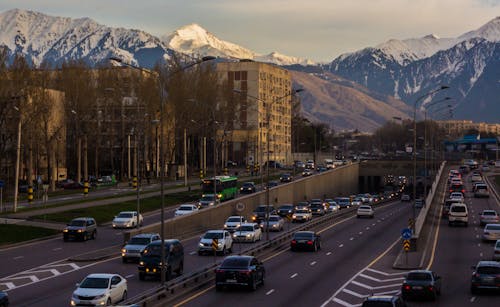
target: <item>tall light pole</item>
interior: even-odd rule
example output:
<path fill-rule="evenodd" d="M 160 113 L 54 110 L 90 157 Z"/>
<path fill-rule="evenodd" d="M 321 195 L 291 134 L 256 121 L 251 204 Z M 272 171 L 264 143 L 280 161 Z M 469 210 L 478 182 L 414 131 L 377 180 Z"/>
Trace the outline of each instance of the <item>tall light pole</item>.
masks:
<path fill-rule="evenodd" d="M 251 95 L 245 94 L 248 97 L 258 100 L 262 102 L 266 105 L 266 135 L 267 133 L 266 140 L 267 153 L 266 170 L 266 186 L 265 184 L 266 190 L 266 240 L 269 241 L 269 223 L 270 191 L 269 185 L 270 173 L 269 169 L 270 153 L 270 123 L 271 103 L 268 103 L 264 100 L 260 98 Z M 287 94 L 277 98 L 275 101 L 277 101 L 293 95 L 300 92 L 305 91 L 302 89 L 296 89 Z M 237 93 L 244 94 L 243 92 L 237 89 L 232 90 Z"/>
<path fill-rule="evenodd" d="M 19 117 L 17 131 L 17 136 L 16 157 L 15 176 L 15 180 L 14 187 L 15 185 L 14 194 L 14 206 L 13 208 L 14 212 L 17 212 L 18 196 L 18 188 L 19 175 L 20 161 L 21 139 L 22 117 L 19 107 L 15 106 L 14 105 L 14 109 L 19 113 Z"/>
<path fill-rule="evenodd" d="M 434 90 L 431 91 L 417 98 L 414 103 L 413 124 L 414 124 L 413 129 L 413 134 L 414 132 L 413 139 L 413 195 L 412 218 L 412 222 L 411 224 L 412 232 L 415 233 L 416 206 L 416 172 L 417 165 L 416 152 L 417 137 L 416 120 L 416 114 L 417 104 L 421 101 L 427 97 L 432 96 L 436 93 L 442 90 L 448 89 L 450 87 L 443 85 Z"/>
<path fill-rule="evenodd" d="M 160 74 L 154 71 L 153 71 L 126 63 L 121 58 L 111 57 L 110 60 L 111 61 L 124 65 L 128 67 L 148 74 L 156 78 L 159 85 L 160 93 L 160 117 L 159 121 L 160 131 L 159 152 L 160 160 L 159 158 L 160 170 L 160 194 L 161 212 L 160 216 L 161 222 L 161 254 L 162 264 L 160 268 L 161 284 L 163 287 L 165 284 L 165 250 L 165 237 L 164 214 L 164 167 L 163 146 L 164 120 L 165 90 L 165 78 L 162 78 Z M 214 60 L 216 57 L 206 56 L 201 59 L 187 65 L 177 70 L 170 73 L 166 78 L 167 79 L 171 78 L 174 75 L 194 66 L 206 61 Z"/>

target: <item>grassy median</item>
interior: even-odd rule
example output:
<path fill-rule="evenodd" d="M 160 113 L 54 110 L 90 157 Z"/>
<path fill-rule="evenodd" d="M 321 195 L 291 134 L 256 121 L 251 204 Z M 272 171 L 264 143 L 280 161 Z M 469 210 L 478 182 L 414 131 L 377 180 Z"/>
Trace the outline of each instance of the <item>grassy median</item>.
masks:
<path fill-rule="evenodd" d="M 96 220 L 98 224 L 109 222 L 121 211 L 134 211 L 137 209 L 137 205 L 136 200 L 112 204 L 107 205 L 76 209 L 56 213 L 34 216 L 30 217 L 34 219 L 42 219 L 51 221 L 68 223 L 72 219 L 78 217 L 92 217 Z M 191 191 L 165 195 L 165 207 L 172 206 L 187 202 L 192 202 L 200 198 L 199 197 L 200 191 Z M 141 199 L 140 204 L 140 210 L 142 213 L 156 210 L 161 208 L 160 197 L 155 197 L 151 198 Z"/>
<path fill-rule="evenodd" d="M 30 240 L 34 239 L 41 238 L 53 235 L 60 233 L 60 231 L 52 229 L 43 228 L 31 226 L 27 226 L 12 224 L 0 224 L 0 234 L 1 232 L 0 241 L 0 245 L 11 244 Z"/>

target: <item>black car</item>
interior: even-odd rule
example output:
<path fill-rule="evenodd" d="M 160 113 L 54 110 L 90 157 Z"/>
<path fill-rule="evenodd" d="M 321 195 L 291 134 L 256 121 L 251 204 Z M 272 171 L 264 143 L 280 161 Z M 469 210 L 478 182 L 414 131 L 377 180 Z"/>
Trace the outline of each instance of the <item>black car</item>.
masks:
<path fill-rule="evenodd" d="M 325 206 L 324 206 L 322 201 L 317 199 L 313 199 L 315 200 L 312 200 L 309 206 L 313 215 L 324 215 L 325 213 Z"/>
<path fill-rule="evenodd" d="M 140 280 L 144 280 L 146 276 L 160 277 L 161 271 L 161 240 L 160 240 L 149 243 L 141 254 L 138 269 Z M 183 275 L 184 253 L 183 247 L 180 241 L 176 239 L 170 239 L 168 240 L 164 240 L 165 255 L 165 279 L 167 280 L 171 279 L 173 271 L 178 275 Z"/>
<path fill-rule="evenodd" d="M 366 298 L 361 307 L 405 307 L 407 306 L 405 302 L 398 296 L 381 295 L 377 295 L 375 296 L 370 296 Z"/>
<path fill-rule="evenodd" d="M 269 181 L 265 187 L 265 189 L 272 188 L 277 186 L 280 184 L 276 181 Z"/>
<path fill-rule="evenodd" d="M 291 251 L 304 250 L 311 250 L 316 252 L 321 249 L 321 243 L 320 236 L 316 233 L 312 231 L 299 231 L 294 233 L 291 242 Z"/>
<path fill-rule="evenodd" d="M 256 290 L 259 284 L 263 285 L 265 277 L 265 269 L 262 262 L 261 262 L 252 256 L 241 255 L 235 256 L 227 256 L 216 270 L 216 291 L 221 291 L 226 286 L 245 286 L 252 290 Z"/>
<path fill-rule="evenodd" d="M 0 290 L 0 307 L 8 307 L 9 305 L 9 301 L 8 294 L 5 292 Z"/>
<path fill-rule="evenodd" d="M 441 277 L 436 274 L 435 272 L 427 270 L 415 270 L 409 272 L 405 278 L 401 288 L 402 297 L 406 300 L 410 298 L 429 298 L 435 300 L 441 292 Z"/>
<path fill-rule="evenodd" d="M 63 240 L 67 241 L 72 239 L 85 241 L 89 239 L 96 239 L 97 233 L 97 225 L 95 219 L 90 217 L 81 217 L 73 219 L 69 224 L 68 222 L 67 226 L 63 229 Z"/>
<path fill-rule="evenodd" d="M 248 194 L 255 193 L 256 191 L 256 187 L 254 183 L 252 182 L 244 182 L 240 188 L 240 194 Z"/>
<path fill-rule="evenodd" d="M 266 214 L 272 215 L 276 215 L 277 213 L 274 207 L 270 205 L 269 208 L 265 205 L 259 205 L 253 212 L 251 217 L 251 221 L 254 223 L 259 223 L 266 218 Z"/>
<path fill-rule="evenodd" d="M 289 173 L 284 173 L 280 175 L 280 182 L 291 182 L 293 179 L 292 175 Z"/>
<path fill-rule="evenodd" d="M 284 204 L 279 207 L 277 211 L 278 215 L 283 217 L 287 216 L 292 215 L 295 209 L 295 206 L 292 204 Z"/>
<path fill-rule="evenodd" d="M 471 293 L 476 294 L 480 290 L 500 290 L 500 262 L 492 261 L 479 261 L 477 265 L 472 267 L 474 270 L 472 277 L 471 284 Z"/>

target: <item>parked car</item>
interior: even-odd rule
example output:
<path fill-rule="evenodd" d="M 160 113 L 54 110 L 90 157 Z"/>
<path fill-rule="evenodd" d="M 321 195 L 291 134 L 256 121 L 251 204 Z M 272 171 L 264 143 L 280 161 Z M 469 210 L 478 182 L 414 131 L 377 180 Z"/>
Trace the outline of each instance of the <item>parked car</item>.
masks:
<path fill-rule="evenodd" d="M 280 175 L 280 182 L 291 182 L 293 179 L 292 175 L 289 173 L 284 173 Z"/>
<path fill-rule="evenodd" d="M 499 239 L 500 239 L 500 224 L 486 224 L 483 230 L 482 240 L 485 241 L 495 241 Z"/>
<path fill-rule="evenodd" d="M 225 258 L 215 272 L 215 283 L 216 291 L 222 291 L 224 287 L 237 286 L 244 286 L 249 288 L 254 291 L 256 290 L 259 284 L 264 284 L 265 274 L 265 269 L 263 263 L 253 256 L 237 255 L 239 256 L 233 255 Z"/>
<path fill-rule="evenodd" d="M 495 243 L 493 250 L 493 254 L 492 259 L 494 261 L 500 261 L 500 240 L 497 240 Z"/>
<path fill-rule="evenodd" d="M 138 271 L 140 280 L 144 280 L 147 276 L 160 277 L 161 271 L 161 264 L 163 261 L 165 270 L 165 280 L 171 279 L 173 271 L 178 275 L 182 275 L 184 266 L 184 250 L 180 241 L 176 239 L 168 239 L 163 241 L 164 243 L 164 254 L 165 258 L 161 260 L 162 252 L 162 240 L 151 242 L 143 251 L 139 262 Z"/>
<path fill-rule="evenodd" d="M 468 222 L 468 210 L 466 205 L 462 203 L 455 203 L 451 204 L 449 212 L 448 217 L 449 226 L 459 223 L 464 224 L 467 228 Z"/>
<path fill-rule="evenodd" d="M 65 189 L 83 189 L 84 186 L 82 182 L 77 182 L 70 179 L 63 184 L 62 183 L 62 188 Z"/>
<path fill-rule="evenodd" d="M 500 263 L 495 261 L 479 261 L 476 266 L 472 266 L 473 272 L 471 282 L 471 293 L 476 294 L 480 290 L 500 290 Z"/>
<path fill-rule="evenodd" d="M 436 274 L 435 272 L 427 270 L 413 270 L 408 273 L 405 278 L 402 285 L 401 291 L 403 299 L 416 298 L 429 298 L 435 300 L 437 296 L 441 294 L 441 277 Z"/>
<path fill-rule="evenodd" d="M 80 283 L 76 284 L 77 288 L 72 295 L 70 305 L 73 306 L 108 306 L 121 301 L 125 301 L 127 297 L 127 280 L 123 277 L 117 274 L 90 274 Z"/>
<path fill-rule="evenodd" d="M 294 233 L 290 245 L 291 251 L 306 250 L 311 250 L 316 252 L 321 249 L 321 243 L 320 236 L 316 233 L 312 231 L 299 231 Z"/>
<path fill-rule="evenodd" d="M 500 222 L 500 218 L 498 214 L 495 210 L 491 210 L 487 209 L 489 210 L 483 210 L 481 214 L 480 215 L 480 224 L 481 226 L 492 223 L 498 223 Z"/>
<path fill-rule="evenodd" d="M 234 242 L 253 242 L 260 241 L 262 238 L 262 231 L 258 223 L 243 223 L 233 234 L 233 238 Z"/>
<path fill-rule="evenodd" d="M 268 221 L 265 220 L 261 221 L 260 227 L 264 230 L 266 230 L 268 225 L 269 225 L 269 231 L 282 231 L 284 227 L 284 221 L 282 217 L 278 215 L 270 215 Z"/>
<path fill-rule="evenodd" d="M 196 212 L 200 210 L 199 209 L 197 206 L 198 205 L 190 204 L 183 204 L 178 207 L 178 209 L 174 212 L 174 216 L 181 216 L 191 214 Z"/>
<path fill-rule="evenodd" d="M 370 296 L 366 297 L 361 307 L 405 307 L 407 306 L 403 299 L 402 300 L 399 296 L 381 295 L 372 295 L 374 296 Z"/>
<path fill-rule="evenodd" d="M 202 197 L 198 202 L 198 208 L 201 209 L 208 207 L 210 207 L 221 204 L 220 203 L 220 200 L 213 195 L 215 194 L 206 194 L 202 196 Z"/>
<path fill-rule="evenodd" d="M 268 206 L 264 205 L 259 205 L 259 206 L 255 208 L 252 214 L 251 218 L 252 222 L 257 223 L 259 223 L 265 218 L 266 214 L 271 215 L 277 214 L 275 208 L 271 205 Z"/>
<path fill-rule="evenodd" d="M 229 216 L 224 224 L 224 230 L 226 230 L 230 232 L 233 232 L 237 230 L 240 226 L 242 224 L 247 222 L 245 217 L 243 216 Z"/>
<path fill-rule="evenodd" d="M 201 237 L 198 246 L 198 255 L 201 255 L 205 253 L 213 254 L 215 252 L 219 254 L 225 255 L 227 253 L 232 253 L 233 239 L 229 231 L 225 230 L 209 230 Z M 214 251 L 212 243 L 215 238 L 218 244 L 216 249 Z"/>
<path fill-rule="evenodd" d="M 255 193 L 256 191 L 256 187 L 254 183 L 255 182 L 244 182 L 240 188 L 240 194 L 248 194 Z"/>
<path fill-rule="evenodd" d="M 143 222 L 143 217 L 139 212 L 139 215 L 137 211 L 122 211 L 124 212 L 120 212 L 117 216 L 115 216 L 112 222 L 112 227 L 115 228 L 133 228 L 137 226 L 137 225 L 142 226 Z"/>
<path fill-rule="evenodd" d="M 358 207 L 357 212 L 357 218 L 364 217 L 374 218 L 374 212 L 373 208 L 369 205 L 362 205 Z"/>
<path fill-rule="evenodd" d="M 125 245 L 121 250 L 122 262 L 126 263 L 132 260 L 138 261 L 141 257 L 141 253 L 146 247 L 149 243 L 162 239 L 158 233 L 141 233 L 143 234 L 138 234 L 132 237 Z"/>
<path fill-rule="evenodd" d="M 9 305 L 9 298 L 7 292 L 1 291 L 0 289 L 0 307 L 8 307 Z"/>
<path fill-rule="evenodd" d="M 278 208 L 277 212 L 279 216 L 285 217 L 286 216 L 291 216 L 293 213 L 295 209 L 295 206 L 292 204 L 285 204 L 278 207 Z"/>
<path fill-rule="evenodd" d="M 80 240 L 85 241 L 89 239 L 96 239 L 97 233 L 97 225 L 95 219 L 90 217 L 80 217 L 72 220 L 67 225 L 63 230 L 63 240 L 66 241 L 74 239 L 75 240 Z"/>
<path fill-rule="evenodd" d="M 309 208 L 299 207 L 295 210 L 295 211 L 292 216 L 292 222 L 307 222 L 311 220 L 312 220 L 312 213 L 310 209 Z"/>

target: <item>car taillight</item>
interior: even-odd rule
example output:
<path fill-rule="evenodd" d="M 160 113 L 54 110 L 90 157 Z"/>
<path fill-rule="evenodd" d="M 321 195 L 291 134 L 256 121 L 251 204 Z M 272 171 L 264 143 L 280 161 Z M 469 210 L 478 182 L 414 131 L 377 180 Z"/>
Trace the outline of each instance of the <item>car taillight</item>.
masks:
<path fill-rule="evenodd" d="M 308 245 L 312 245 L 313 243 L 314 242 L 310 240 L 308 241 L 307 242 Z"/>
<path fill-rule="evenodd" d="M 462 191 L 463 195 L 465 192 L 465 190 L 463 188 Z"/>
<path fill-rule="evenodd" d="M 246 270 L 244 271 L 243 271 L 238 272 L 242 275 L 249 275 L 253 272 L 250 270 Z"/>
<path fill-rule="evenodd" d="M 292 240 L 291 243 L 292 244 L 296 244 L 298 242 L 296 240 Z"/>
<path fill-rule="evenodd" d="M 223 273 L 224 271 L 220 269 L 215 269 L 215 273 Z"/>
<path fill-rule="evenodd" d="M 496 250 L 495 249 L 494 254 L 500 254 L 500 250 Z"/>
<path fill-rule="evenodd" d="M 403 286 L 404 290 L 410 290 L 411 288 L 411 286 L 409 285 L 405 285 Z"/>
<path fill-rule="evenodd" d="M 429 291 L 433 291 L 434 290 L 433 286 L 429 286 L 428 289 Z"/>

